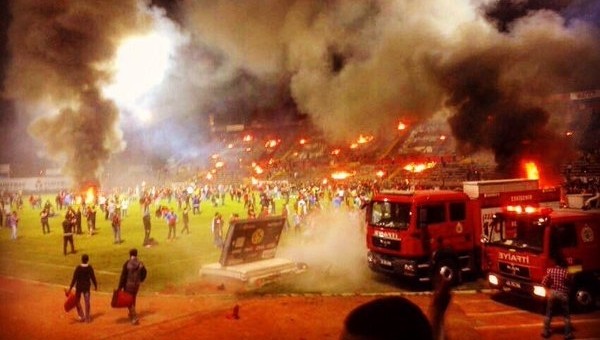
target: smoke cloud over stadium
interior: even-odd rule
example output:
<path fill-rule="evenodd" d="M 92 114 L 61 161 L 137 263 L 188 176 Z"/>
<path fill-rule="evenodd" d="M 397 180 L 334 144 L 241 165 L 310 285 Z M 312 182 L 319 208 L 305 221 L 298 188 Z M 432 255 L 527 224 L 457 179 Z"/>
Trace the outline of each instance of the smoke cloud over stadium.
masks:
<path fill-rule="evenodd" d="M 527 8 L 527 1 L 473 2 L 468 0 L 445 2 L 427 1 L 346 1 L 312 2 L 252 1 L 234 5 L 228 2 L 191 2 L 186 5 L 186 25 L 207 44 L 225 53 L 228 64 L 241 68 L 261 79 L 289 79 L 290 92 L 299 110 L 308 114 L 334 140 L 350 140 L 364 130 L 377 132 L 402 117 L 423 121 L 439 111 L 446 112 L 460 149 L 467 154 L 481 149 L 493 152 L 500 168 L 510 173 L 523 155 L 529 157 L 562 141 L 546 107 L 546 101 L 553 94 L 598 88 L 600 59 L 598 28 L 584 21 L 561 16 L 557 10 L 574 13 L 574 5 L 582 6 L 581 2 L 543 5 L 537 2 Z M 584 13 L 599 10 L 588 5 Z"/>
<path fill-rule="evenodd" d="M 157 15 L 136 1 L 107 1 L 101 6 L 92 3 L 77 1 L 64 1 L 52 2 L 31 0 L 12 2 L 10 6 L 12 19 L 8 34 L 11 63 L 5 80 L 7 96 L 17 100 L 21 114 L 34 117 L 29 129 L 30 133 L 44 143 L 46 156 L 60 160 L 64 171 L 77 183 L 96 180 L 99 172 L 112 153 L 121 151 L 125 145 L 120 124 L 120 110 L 112 99 L 104 93 L 104 88 L 113 83 L 114 72 L 112 62 L 123 38 L 154 29 Z"/>
<path fill-rule="evenodd" d="M 280 118 L 297 112 L 305 114 L 334 141 L 350 141 L 363 132 L 379 133 L 402 118 L 421 122 L 440 112 L 446 114 L 461 151 L 467 153 L 482 150 L 492 150 L 501 169 L 510 171 L 520 157 L 531 155 L 560 142 L 559 123 L 547 108 L 547 99 L 553 94 L 600 88 L 600 48 L 598 27 L 592 24 L 600 11 L 593 1 L 564 1 L 558 2 L 469 0 L 447 1 L 368 1 L 358 0 L 318 1 L 267 0 L 235 1 L 169 1 L 167 17 L 149 3 L 138 1 L 106 1 L 101 7 L 78 1 L 47 2 L 30 0 L 12 2 L 12 21 L 9 36 L 12 60 L 6 81 L 8 94 L 28 110 L 45 113 L 32 124 L 31 132 L 44 142 L 49 155 L 66 157 L 66 166 L 78 180 L 97 172 L 113 151 L 123 148 L 123 113 L 150 110 L 162 133 L 184 127 L 194 132 L 169 134 L 175 139 L 195 136 L 208 129 L 209 114 L 230 122 L 246 121 L 247 117 Z M 150 31 L 163 32 L 156 23 L 168 20 L 190 39 L 171 50 L 169 71 L 159 82 L 125 104 L 102 91 L 117 71 L 101 67 L 113 60 L 124 37 Z M 182 122 L 178 128 L 172 121 Z"/>

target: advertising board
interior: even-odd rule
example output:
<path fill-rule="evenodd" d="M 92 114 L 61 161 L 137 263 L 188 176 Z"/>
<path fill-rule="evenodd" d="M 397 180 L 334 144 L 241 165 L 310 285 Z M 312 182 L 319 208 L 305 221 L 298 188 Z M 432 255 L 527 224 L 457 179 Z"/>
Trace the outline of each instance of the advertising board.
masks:
<path fill-rule="evenodd" d="M 275 257 L 276 252 L 286 218 L 279 216 L 256 219 L 250 219 L 238 220 L 232 223 L 229 227 L 219 262 L 223 266 L 230 266 L 249 263 L 264 260 L 271 259 Z"/>

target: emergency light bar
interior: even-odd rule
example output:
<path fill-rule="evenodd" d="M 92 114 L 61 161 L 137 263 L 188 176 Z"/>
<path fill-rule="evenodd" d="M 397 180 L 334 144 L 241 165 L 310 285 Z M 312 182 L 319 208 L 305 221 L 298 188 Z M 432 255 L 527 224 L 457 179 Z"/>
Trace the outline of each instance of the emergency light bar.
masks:
<path fill-rule="evenodd" d="M 548 215 L 554 210 L 551 208 L 547 207 L 543 207 L 523 206 L 519 205 L 515 206 L 510 205 L 505 207 L 505 211 L 510 213 L 521 214 L 535 214 Z"/>

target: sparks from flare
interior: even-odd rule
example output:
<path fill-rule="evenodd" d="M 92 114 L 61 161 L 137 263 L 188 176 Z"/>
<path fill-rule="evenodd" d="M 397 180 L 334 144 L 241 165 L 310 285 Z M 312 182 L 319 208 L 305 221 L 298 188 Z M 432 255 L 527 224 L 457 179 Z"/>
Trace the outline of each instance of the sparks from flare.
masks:
<path fill-rule="evenodd" d="M 119 103 L 129 106 L 133 106 L 140 98 L 162 82 L 170 65 L 170 57 L 174 52 L 174 48 L 173 44 L 167 36 L 154 31 L 153 33 L 143 36 L 132 37 L 123 41 L 117 51 L 113 66 L 115 73 L 114 82 L 104 89 L 105 94 Z"/>

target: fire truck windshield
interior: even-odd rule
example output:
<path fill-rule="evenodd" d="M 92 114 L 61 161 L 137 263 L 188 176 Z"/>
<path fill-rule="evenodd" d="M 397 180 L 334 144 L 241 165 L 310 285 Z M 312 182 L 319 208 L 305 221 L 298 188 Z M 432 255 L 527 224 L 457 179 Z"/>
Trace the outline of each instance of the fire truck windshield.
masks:
<path fill-rule="evenodd" d="M 408 229 L 410 221 L 410 204 L 389 202 L 385 201 L 376 201 L 372 203 L 372 207 L 370 219 L 370 223 L 377 226 L 399 229 Z"/>
<path fill-rule="evenodd" d="M 541 252 L 543 249 L 544 232 L 545 224 L 540 222 L 536 219 L 519 219 L 515 220 L 507 219 L 508 220 L 499 221 L 495 224 L 491 231 L 490 243 L 501 246 L 512 247 L 527 249 L 537 252 Z"/>

